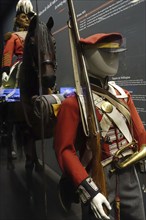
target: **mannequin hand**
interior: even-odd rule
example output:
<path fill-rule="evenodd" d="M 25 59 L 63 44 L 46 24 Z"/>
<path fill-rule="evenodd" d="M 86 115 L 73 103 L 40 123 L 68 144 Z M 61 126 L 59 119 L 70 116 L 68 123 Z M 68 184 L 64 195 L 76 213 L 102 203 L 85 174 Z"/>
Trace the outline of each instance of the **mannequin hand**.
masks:
<path fill-rule="evenodd" d="M 91 177 L 86 178 L 88 179 L 83 180 L 81 184 L 80 184 L 78 188 L 78 192 L 80 196 L 80 198 L 83 203 L 83 204 L 90 203 L 91 207 L 92 210 L 96 218 L 101 219 L 110 219 L 106 214 L 103 208 L 103 204 L 108 210 L 111 210 L 111 207 L 105 196 L 102 194 L 100 192 L 98 188 L 94 182 Z"/>
<path fill-rule="evenodd" d="M 3 72 L 2 75 L 2 82 L 7 82 L 9 78 L 9 77 L 6 72 Z"/>
<path fill-rule="evenodd" d="M 103 219 L 110 219 L 106 214 L 103 208 L 103 203 L 109 211 L 110 209 L 111 211 L 111 207 L 109 203 L 103 194 L 99 193 L 91 200 L 91 208 L 94 213 L 94 216 L 95 214 L 96 218 Z"/>

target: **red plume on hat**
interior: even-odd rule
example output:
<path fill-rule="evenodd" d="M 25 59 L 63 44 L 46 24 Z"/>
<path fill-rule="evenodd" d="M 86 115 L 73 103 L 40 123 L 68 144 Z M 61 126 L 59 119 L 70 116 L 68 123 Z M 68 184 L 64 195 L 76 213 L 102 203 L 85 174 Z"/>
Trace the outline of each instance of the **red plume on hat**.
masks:
<path fill-rule="evenodd" d="M 30 0 L 19 0 L 16 6 L 16 17 L 18 14 L 25 13 L 26 14 L 33 13 L 33 6 Z"/>

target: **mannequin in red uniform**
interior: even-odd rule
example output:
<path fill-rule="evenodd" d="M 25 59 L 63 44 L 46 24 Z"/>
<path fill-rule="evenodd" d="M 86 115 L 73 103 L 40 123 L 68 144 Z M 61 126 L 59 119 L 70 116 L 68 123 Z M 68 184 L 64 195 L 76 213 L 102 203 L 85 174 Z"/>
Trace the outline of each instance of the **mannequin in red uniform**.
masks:
<path fill-rule="evenodd" d="M 14 26 L 13 31 L 15 32 L 9 32 L 4 35 L 4 38 L 5 42 L 2 60 L 2 67 L 1 71 L 2 75 L 2 82 L 6 82 L 7 81 L 9 77 L 10 69 L 15 62 L 20 61 L 22 60 L 23 52 L 24 42 L 27 32 L 29 26 L 30 20 L 34 14 L 32 5 L 30 1 L 28 0 L 20 0 L 17 5 L 16 8 L 16 16 L 14 20 Z"/>
<path fill-rule="evenodd" d="M 12 72 L 14 72 L 13 77 L 16 77 L 16 73 L 18 65 L 22 60 L 23 56 L 24 43 L 28 28 L 31 20 L 35 13 L 33 9 L 32 3 L 28 0 L 19 0 L 16 6 L 16 16 L 14 19 L 14 24 L 13 31 L 15 32 L 9 32 L 4 35 L 5 44 L 4 47 L 2 61 L 2 66 L 1 70 L 2 78 L 2 85 L 0 89 L 2 89 L 6 87 L 11 88 L 15 85 L 15 81 L 15 79 L 11 81 L 14 83 L 14 85 L 11 85 L 8 80 Z M 2 120 L 7 123 L 5 123 L 7 126 L 7 146 L 13 148 L 12 140 L 13 136 L 13 127 L 14 127 L 12 122 L 7 121 L 7 113 L 8 107 L 7 103 L 3 103 L 3 108 L 1 108 L 2 116 Z M 16 127 L 16 143 L 17 141 L 20 146 L 22 143 L 22 137 L 21 130 L 23 130 L 23 136 L 24 134 L 24 128 L 20 128 L 16 123 L 15 129 Z M 8 158 L 8 159 L 17 154 L 15 152 L 12 148 L 12 153 L 9 149 Z M 39 166 L 40 168 L 38 160 L 36 155 L 36 162 L 38 168 Z"/>
<path fill-rule="evenodd" d="M 134 165 L 133 165 L 121 170 L 117 170 L 112 173 L 110 172 L 113 167 L 113 156 L 117 151 L 120 148 L 128 144 L 133 147 L 132 142 L 135 138 L 138 142 L 139 149 L 144 144 L 146 144 L 146 132 L 132 100 L 130 93 L 118 86 L 113 82 L 108 81 L 109 76 L 113 76 L 117 74 L 119 63 L 119 54 L 124 50 L 121 48 L 122 40 L 122 36 L 118 33 L 111 33 L 109 34 L 96 34 L 85 39 L 81 39 L 81 43 L 83 44 L 83 50 L 86 61 L 94 102 L 96 109 L 96 114 L 100 125 L 101 133 L 102 163 L 106 180 L 107 198 L 102 194 L 102 192 L 95 183 L 91 175 L 92 171 L 92 152 L 87 145 L 87 139 L 83 131 L 78 102 L 76 96 L 67 98 L 62 104 L 58 113 L 55 134 L 54 146 L 57 158 L 61 169 L 64 175 L 68 177 L 73 184 L 79 194 L 82 203 L 82 220 L 105 219 L 116 219 L 143 220 L 145 219 L 144 208 L 142 199 L 142 195 L 136 171 Z M 127 116 L 117 108 L 115 106 L 108 98 L 103 98 L 105 91 L 109 91 L 114 96 L 123 102 L 128 106 L 129 118 L 132 119 L 132 128 L 130 125 Z M 129 148 L 124 152 L 123 157 L 125 158 L 133 153 L 132 149 Z M 108 104 L 110 111 L 106 111 L 103 107 L 106 100 Z M 120 203 L 120 208 L 115 209 L 115 206 Z M 104 206 L 107 208 L 108 212 L 104 212 Z M 99 95 L 99 94 L 99 90 L 104 93 Z M 77 150 L 80 152 L 78 157 Z"/>

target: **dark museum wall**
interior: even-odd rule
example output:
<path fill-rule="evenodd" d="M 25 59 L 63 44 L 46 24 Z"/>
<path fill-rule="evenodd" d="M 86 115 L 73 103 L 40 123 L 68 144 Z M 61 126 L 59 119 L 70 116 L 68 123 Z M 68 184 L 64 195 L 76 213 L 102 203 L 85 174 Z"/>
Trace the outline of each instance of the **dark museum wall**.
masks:
<path fill-rule="evenodd" d="M 117 0 L 119 1 L 111 0 L 74 0 L 74 3 L 81 37 L 85 37 L 100 32 L 118 32 L 122 33 L 127 50 L 121 57 L 121 64 L 119 70 L 119 74 L 111 78 L 111 80 L 115 80 L 122 87 L 130 91 L 136 106 L 144 125 L 146 126 L 146 49 L 146 45 L 145 41 L 146 37 L 146 27 L 145 23 L 146 7 L 146 0 Z M 38 13 L 42 21 L 47 22 L 49 16 L 53 16 L 54 22 L 53 33 L 55 37 L 57 46 L 57 61 L 58 65 L 57 74 L 57 87 L 59 92 L 60 87 L 74 87 L 74 82 L 72 65 L 68 32 L 67 22 L 69 18 L 68 13 L 68 9 L 66 0 L 38 0 Z M 45 140 L 45 161 L 55 172 L 60 173 L 60 170 L 57 164 L 52 144 L 53 140 Z M 12 31 L 13 23 L 13 18 L 15 14 L 15 6 L 17 1 L 13 1 L 11 8 L 3 17 L 2 22 L 1 42 L 3 42 L 2 38 L 3 32 Z M 39 156 L 41 154 L 40 141 L 37 142 Z M 36 4 L 36 0 L 32 0 L 35 12 Z M 1 44 L 1 52 L 2 50 L 2 43 Z"/>

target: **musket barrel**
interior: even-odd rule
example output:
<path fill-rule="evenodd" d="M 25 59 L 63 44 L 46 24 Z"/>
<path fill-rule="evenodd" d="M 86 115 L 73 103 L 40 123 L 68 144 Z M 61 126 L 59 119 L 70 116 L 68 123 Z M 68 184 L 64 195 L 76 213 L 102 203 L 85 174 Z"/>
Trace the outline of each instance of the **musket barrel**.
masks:
<path fill-rule="evenodd" d="M 82 51 L 81 45 L 80 42 L 80 36 L 77 22 L 76 15 L 73 2 L 72 0 L 67 0 L 68 4 L 70 20 L 70 23 L 72 31 L 76 49 L 78 58 L 78 62 L 80 66 L 80 70 L 78 74 L 80 74 L 81 81 L 82 81 L 86 88 L 85 94 L 87 101 L 88 104 L 87 109 L 88 107 L 87 114 L 92 124 L 91 129 L 90 129 L 92 134 L 97 135 L 100 131 L 100 130 L 96 115 L 94 103 L 91 89 L 88 75 L 85 60 Z M 90 123 L 89 121 L 89 125 L 90 127 Z M 78 94 L 78 91 L 77 92 Z"/>
<path fill-rule="evenodd" d="M 87 119 L 87 130 L 83 132 L 85 132 L 89 130 L 88 141 L 89 145 L 88 145 L 92 151 L 92 162 L 91 175 L 94 181 L 97 185 L 103 194 L 106 196 L 106 187 L 104 174 L 102 165 L 101 164 L 101 155 L 100 130 L 96 114 L 92 93 L 89 80 L 85 61 L 80 41 L 80 37 L 78 27 L 73 1 L 71 0 L 67 0 L 69 11 L 70 20 L 69 21 L 69 33 L 71 49 L 72 59 L 74 74 L 76 89 L 77 96 L 80 109 L 83 128 L 86 127 L 86 121 L 83 119 Z"/>

